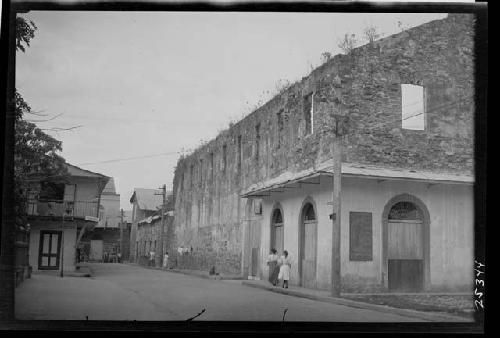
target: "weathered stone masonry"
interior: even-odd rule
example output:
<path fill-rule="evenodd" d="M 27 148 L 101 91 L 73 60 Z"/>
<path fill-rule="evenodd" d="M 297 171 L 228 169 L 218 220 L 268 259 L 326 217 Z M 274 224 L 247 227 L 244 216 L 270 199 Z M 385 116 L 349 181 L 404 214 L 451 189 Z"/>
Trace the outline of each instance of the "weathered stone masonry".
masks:
<path fill-rule="evenodd" d="M 445 19 L 431 22 L 354 49 L 351 55 L 338 55 L 240 121 L 208 143 L 178 161 L 174 181 L 175 215 L 173 236 L 169 237 L 170 251 L 179 246 L 193 247 L 189 268 L 208 269 L 214 265 L 220 271 L 237 274 L 242 272 L 242 221 L 245 217 L 246 200 L 239 197 L 240 193 L 252 184 L 274 177 L 285 172 L 294 172 L 313 167 L 331 157 L 332 129 L 331 112 L 343 111 L 349 116 L 343 162 L 373 164 L 416 170 L 420 169 L 472 174 L 473 168 L 474 64 L 473 55 L 474 15 L 452 14 Z M 425 131 L 402 129 L 401 84 L 413 84 L 425 87 Z M 311 92 L 314 112 L 312 132 L 308 133 L 309 127 L 304 117 Z"/>

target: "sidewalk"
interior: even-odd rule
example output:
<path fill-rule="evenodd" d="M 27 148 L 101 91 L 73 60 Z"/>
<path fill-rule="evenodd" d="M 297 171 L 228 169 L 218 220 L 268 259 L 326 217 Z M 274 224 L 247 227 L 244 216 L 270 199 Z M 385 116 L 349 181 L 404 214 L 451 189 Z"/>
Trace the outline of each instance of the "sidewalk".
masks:
<path fill-rule="evenodd" d="M 469 322 L 473 321 L 472 315 L 470 319 L 441 312 L 425 312 L 407 309 L 397 308 L 384 305 L 380 305 L 356 301 L 344 298 L 338 298 L 332 297 L 328 291 L 309 289 L 293 286 L 291 286 L 287 289 L 272 286 L 268 281 L 260 280 L 245 280 L 241 283 L 247 286 L 261 289 L 277 293 L 298 297 L 347 306 L 357 308 L 373 310 L 381 312 L 394 314 L 412 317 L 437 322 Z"/>
<path fill-rule="evenodd" d="M 74 271 L 64 271 L 63 274 L 64 277 L 92 277 L 93 273 L 91 269 L 87 264 L 83 263 L 79 263 L 78 265 L 77 263 L 77 269 Z M 59 270 L 40 270 L 36 271 L 33 271 L 32 274 L 44 275 L 53 276 L 59 276 L 60 272 Z"/>
<path fill-rule="evenodd" d="M 241 280 L 241 276 L 231 275 L 220 274 L 216 275 L 211 275 L 206 271 L 197 270 L 181 269 L 176 269 L 172 268 L 166 269 L 162 267 L 156 267 L 141 265 L 140 264 L 127 262 L 122 264 L 124 264 L 155 270 L 159 270 L 161 271 L 177 273 L 194 276 L 207 279 L 222 280 Z"/>

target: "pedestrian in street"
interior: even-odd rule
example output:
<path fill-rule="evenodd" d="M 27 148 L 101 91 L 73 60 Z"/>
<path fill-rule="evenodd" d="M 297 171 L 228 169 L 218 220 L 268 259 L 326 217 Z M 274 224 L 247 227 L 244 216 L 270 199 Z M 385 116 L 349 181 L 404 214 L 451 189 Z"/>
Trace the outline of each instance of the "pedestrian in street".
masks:
<path fill-rule="evenodd" d="M 118 263 L 121 263 L 121 252 L 118 252 L 117 256 L 118 260 Z"/>
<path fill-rule="evenodd" d="M 155 253 L 154 251 L 150 251 L 150 266 L 154 266 L 155 264 Z"/>
<path fill-rule="evenodd" d="M 279 258 L 277 254 L 277 250 L 273 248 L 272 247 L 270 255 L 268 257 L 267 264 L 269 267 L 269 282 L 274 286 L 276 286 L 278 281 L 278 276 L 280 268 L 278 265 L 278 260 Z"/>
<path fill-rule="evenodd" d="M 167 268 L 168 266 L 168 251 L 167 251 L 164 256 L 163 261 L 163 268 Z"/>
<path fill-rule="evenodd" d="M 288 282 L 290 278 L 291 261 L 289 257 L 288 252 L 285 250 L 279 260 L 280 268 L 279 272 L 278 279 L 283 281 L 282 287 L 284 288 L 288 288 Z"/>

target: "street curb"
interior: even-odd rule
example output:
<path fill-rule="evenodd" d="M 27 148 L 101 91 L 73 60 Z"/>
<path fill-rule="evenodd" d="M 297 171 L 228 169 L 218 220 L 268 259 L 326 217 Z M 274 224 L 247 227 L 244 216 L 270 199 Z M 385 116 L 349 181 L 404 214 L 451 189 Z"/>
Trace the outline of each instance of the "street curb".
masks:
<path fill-rule="evenodd" d="M 388 306 L 361 302 L 340 298 L 328 297 L 309 294 L 298 291 L 257 284 L 246 281 L 242 281 L 242 285 L 261 289 L 277 293 L 303 298 L 346 306 L 394 314 L 437 322 L 473 322 L 473 320 L 457 316 L 434 312 L 429 312 L 429 313 L 413 310 L 390 307 Z"/>

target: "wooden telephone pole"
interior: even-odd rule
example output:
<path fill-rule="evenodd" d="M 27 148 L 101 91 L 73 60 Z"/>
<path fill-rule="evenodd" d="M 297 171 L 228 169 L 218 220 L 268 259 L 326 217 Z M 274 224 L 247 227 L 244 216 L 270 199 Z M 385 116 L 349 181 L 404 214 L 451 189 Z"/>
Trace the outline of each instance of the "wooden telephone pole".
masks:
<path fill-rule="evenodd" d="M 344 129 L 345 117 L 341 114 L 337 115 L 334 115 L 335 122 L 335 126 L 333 146 L 333 188 L 332 201 L 333 205 L 332 226 L 332 242 L 331 283 L 331 295 L 334 297 L 339 297 L 341 292 L 341 183 L 342 161 L 342 137 L 344 133 Z"/>
<path fill-rule="evenodd" d="M 164 225 L 165 216 L 166 200 L 166 186 L 164 183 L 163 186 L 159 189 L 163 190 L 161 194 L 163 199 L 162 199 L 161 220 L 160 234 L 159 245 L 159 249 L 157 246 L 156 250 L 157 254 L 156 259 L 156 265 L 161 267 L 162 265 L 164 253 L 163 250 Z"/>
<path fill-rule="evenodd" d="M 125 210 L 121 209 L 121 215 L 120 232 L 120 251 L 121 259 L 123 259 L 123 236 L 124 218 L 124 211 Z"/>

